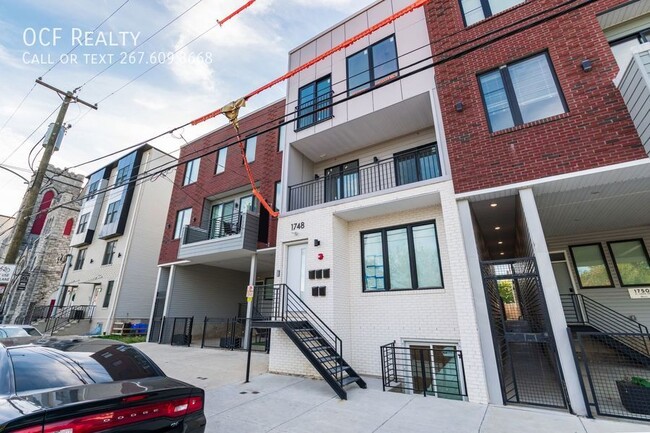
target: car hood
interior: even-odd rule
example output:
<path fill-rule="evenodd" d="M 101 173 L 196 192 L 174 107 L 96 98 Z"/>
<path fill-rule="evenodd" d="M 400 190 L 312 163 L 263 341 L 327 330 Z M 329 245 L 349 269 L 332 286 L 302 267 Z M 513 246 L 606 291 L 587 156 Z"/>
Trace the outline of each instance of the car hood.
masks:
<path fill-rule="evenodd" d="M 18 418 L 28 419 L 42 417 L 44 413 L 57 409 L 70 406 L 82 406 L 86 403 L 101 401 L 109 402 L 120 400 L 124 397 L 142 394 L 157 394 L 164 391 L 172 391 L 177 390 L 179 396 L 190 394 L 191 389 L 186 383 L 170 378 L 162 376 L 136 380 L 101 383 L 22 393 L 18 395 L 0 398 L 0 433 L 7 423 Z"/>

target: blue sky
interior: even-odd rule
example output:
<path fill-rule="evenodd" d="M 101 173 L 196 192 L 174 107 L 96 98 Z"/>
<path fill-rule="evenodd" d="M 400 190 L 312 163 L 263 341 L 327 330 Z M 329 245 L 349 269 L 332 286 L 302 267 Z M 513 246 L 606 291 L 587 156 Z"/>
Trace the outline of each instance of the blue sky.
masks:
<path fill-rule="evenodd" d="M 169 63 L 158 66 L 135 82 L 104 101 L 95 113 L 78 104 L 70 106 L 65 120 L 73 126 L 65 136 L 61 150 L 55 153 L 52 163 L 60 167 L 68 167 L 132 144 L 205 114 L 285 73 L 289 50 L 369 4 L 371 0 L 258 0 L 251 7 L 221 27 L 215 28 L 183 50 Z M 107 66 L 111 55 L 118 63 L 82 87 L 79 97 L 93 103 L 99 101 L 150 67 L 152 61 L 183 45 L 243 4 L 245 0 L 204 0 L 145 44 L 135 47 L 133 36 L 138 44 L 199 0 L 131 0 L 92 35 L 75 50 L 76 63 L 69 56 L 67 64 L 59 64 L 46 74 L 52 63 L 73 48 L 73 37 L 92 30 L 126 0 L 24 0 L 0 2 L 0 120 L 0 128 L 32 87 L 37 77 L 43 76 L 45 81 L 62 89 L 71 90 L 83 84 Z M 38 85 L 28 97 L 21 108 L 0 133 L 0 161 L 4 160 L 60 103 L 58 95 Z M 0 170 L 0 214 L 12 215 L 18 210 L 25 188 L 22 179 Z M 28 152 L 44 134 L 54 116 L 5 162 L 26 177 L 30 177 L 27 160 Z M 285 85 L 280 85 L 250 100 L 245 114 L 285 96 Z M 218 119 L 181 131 L 186 140 L 191 140 L 223 124 L 223 119 Z M 163 150 L 174 153 L 184 143 L 182 139 L 169 136 L 151 143 Z M 102 165 L 98 163 L 79 168 L 77 172 L 87 175 Z M 110 36 L 115 46 L 106 46 Z M 125 55 L 133 49 L 131 58 Z"/>

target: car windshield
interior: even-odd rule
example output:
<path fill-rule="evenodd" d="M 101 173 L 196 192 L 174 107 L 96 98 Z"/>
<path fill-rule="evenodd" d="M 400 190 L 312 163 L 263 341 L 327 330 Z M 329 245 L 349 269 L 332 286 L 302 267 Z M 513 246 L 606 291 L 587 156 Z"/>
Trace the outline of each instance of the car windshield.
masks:
<path fill-rule="evenodd" d="M 25 337 L 30 335 L 24 329 L 20 328 L 8 327 L 3 327 L 5 328 L 0 328 L 0 338 L 8 338 L 21 337 Z"/>
<path fill-rule="evenodd" d="M 37 329 L 33 327 L 27 327 L 23 328 L 25 332 L 32 336 L 42 336 L 42 333 Z"/>
<path fill-rule="evenodd" d="M 16 347 L 9 350 L 14 370 L 16 393 L 41 389 L 56 388 L 70 386 L 77 386 L 90 383 L 98 383 L 146 378 L 160 375 L 152 363 L 138 351 L 130 346 L 122 345 L 112 345 L 93 352 L 68 352 L 46 347 Z"/>

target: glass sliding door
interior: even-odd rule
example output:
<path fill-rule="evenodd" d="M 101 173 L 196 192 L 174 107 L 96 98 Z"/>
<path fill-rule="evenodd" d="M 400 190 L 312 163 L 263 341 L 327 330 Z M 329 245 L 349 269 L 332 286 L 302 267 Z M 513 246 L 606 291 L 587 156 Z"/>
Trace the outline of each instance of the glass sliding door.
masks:
<path fill-rule="evenodd" d="M 357 160 L 326 169 L 325 172 L 325 201 L 332 201 L 359 195 L 359 162 Z"/>
<path fill-rule="evenodd" d="M 212 208 L 210 226 L 210 239 L 219 238 L 231 233 L 231 223 L 234 211 L 234 201 L 228 201 L 230 202 L 221 203 L 214 205 Z"/>

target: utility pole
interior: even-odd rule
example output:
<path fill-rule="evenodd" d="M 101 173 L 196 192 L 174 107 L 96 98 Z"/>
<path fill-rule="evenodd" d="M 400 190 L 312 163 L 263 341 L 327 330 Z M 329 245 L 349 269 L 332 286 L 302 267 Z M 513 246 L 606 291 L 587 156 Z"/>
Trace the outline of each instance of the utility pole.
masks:
<path fill-rule="evenodd" d="M 64 91 L 57 88 L 42 81 L 40 77 L 36 81 L 36 83 L 56 92 L 64 98 L 56 120 L 54 126 L 52 133 L 45 145 L 45 149 L 33 182 L 29 187 L 23 199 L 10 244 L 8 248 L 5 260 L 5 264 L 15 264 L 29 222 L 33 212 L 35 203 L 38 196 L 52 155 L 55 150 L 55 145 L 62 127 L 69 104 L 73 102 L 81 103 L 93 109 L 97 110 L 97 105 L 88 103 L 74 96 L 74 92 Z"/>

